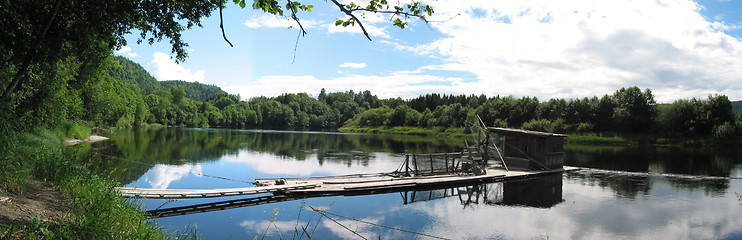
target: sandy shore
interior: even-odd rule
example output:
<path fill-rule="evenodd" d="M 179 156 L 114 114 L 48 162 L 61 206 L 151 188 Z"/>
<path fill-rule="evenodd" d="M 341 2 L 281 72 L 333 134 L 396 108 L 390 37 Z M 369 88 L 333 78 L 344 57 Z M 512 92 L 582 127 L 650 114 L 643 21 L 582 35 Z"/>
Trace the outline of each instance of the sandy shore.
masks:
<path fill-rule="evenodd" d="M 101 136 L 95 135 L 91 135 L 82 140 L 78 139 L 67 139 L 63 141 L 63 145 L 66 146 L 70 146 L 79 144 L 85 142 L 92 143 L 101 141 L 106 140 L 110 139 L 109 138 Z"/>

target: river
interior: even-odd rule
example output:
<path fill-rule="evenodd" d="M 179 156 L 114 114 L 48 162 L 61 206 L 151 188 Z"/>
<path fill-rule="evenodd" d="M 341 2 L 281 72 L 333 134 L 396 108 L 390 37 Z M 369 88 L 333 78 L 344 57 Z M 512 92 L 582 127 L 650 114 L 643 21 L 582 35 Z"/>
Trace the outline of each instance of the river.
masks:
<path fill-rule="evenodd" d="M 693 178 L 597 171 L 579 171 L 524 180 L 354 196 L 331 196 L 302 199 L 266 199 L 262 195 L 180 200 L 141 200 L 142 209 L 151 210 L 218 202 L 224 209 L 154 219 L 158 224 L 173 232 L 194 231 L 204 239 L 250 239 L 261 236 L 272 239 L 299 237 L 305 228 L 317 239 L 431 239 L 438 238 L 459 239 L 742 239 L 742 202 L 735 193 L 742 193 L 742 180 L 723 178 Z M 389 172 L 397 169 L 405 153 L 457 152 L 464 144 L 462 140 L 413 136 L 345 134 L 340 133 L 215 129 L 160 128 L 123 130 L 111 135 L 111 140 L 94 144 L 84 155 L 94 169 L 128 187 L 209 189 L 216 188 L 249 187 L 254 178 L 320 176 L 359 173 Z M 565 165 L 642 173 L 649 172 L 742 178 L 742 150 L 729 148 L 602 146 L 565 145 Z M 321 209 L 322 213 L 311 211 L 310 207 Z"/>

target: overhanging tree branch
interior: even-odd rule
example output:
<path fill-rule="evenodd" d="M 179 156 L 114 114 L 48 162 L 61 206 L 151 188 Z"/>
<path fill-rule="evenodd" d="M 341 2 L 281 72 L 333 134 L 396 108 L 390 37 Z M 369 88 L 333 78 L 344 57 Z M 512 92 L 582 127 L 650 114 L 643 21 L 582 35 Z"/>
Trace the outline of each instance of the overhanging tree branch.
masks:
<path fill-rule="evenodd" d="M 355 22 L 357 22 L 360 27 L 361 28 L 363 33 L 367 38 L 368 40 L 372 41 L 367 31 L 359 19 L 353 14 L 351 10 L 347 9 L 344 5 L 340 4 L 337 0 L 331 0 L 339 9 L 347 15 L 351 17 L 354 21 Z"/>
<path fill-rule="evenodd" d="M 233 47 L 233 45 L 227 38 L 225 33 L 223 17 L 222 11 L 223 9 L 223 5 L 220 4 L 219 8 L 220 26 L 224 40 L 231 46 L 229 47 Z"/>
<path fill-rule="evenodd" d="M 298 24 L 302 36 L 306 35 L 306 32 L 304 28 L 296 14 L 296 8 L 297 6 L 292 1 L 288 1 L 287 6 L 291 11 L 291 18 Z"/>

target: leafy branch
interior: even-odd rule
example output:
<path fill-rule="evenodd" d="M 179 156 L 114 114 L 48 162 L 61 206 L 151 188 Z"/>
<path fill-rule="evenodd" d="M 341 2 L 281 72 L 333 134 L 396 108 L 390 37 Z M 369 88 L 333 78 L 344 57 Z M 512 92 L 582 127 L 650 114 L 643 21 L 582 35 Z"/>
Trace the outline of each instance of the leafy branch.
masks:
<path fill-rule="evenodd" d="M 371 0 L 367 6 L 358 5 L 352 2 L 346 5 L 341 3 L 336 0 L 330 0 L 338 9 L 350 18 L 346 20 L 337 20 L 334 25 L 345 27 L 359 25 L 364 35 L 370 40 L 372 40 L 368 32 L 356 14 L 360 12 L 362 17 L 365 13 L 384 14 L 391 14 L 390 20 L 393 25 L 402 29 L 408 26 L 408 19 L 412 18 L 416 18 L 429 23 L 425 16 L 431 16 L 434 12 L 432 6 L 414 1 L 408 4 L 392 5 L 386 0 Z M 301 11 L 311 12 L 313 5 L 303 4 L 297 1 L 288 0 L 285 5 L 281 5 L 278 0 L 255 0 L 252 5 L 253 9 L 262 10 L 267 13 L 279 16 L 287 16 L 297 23 L 300 29 L 301 35 L 305 35 L 306 31 L 301 23 L 297 13 Z M 246 0 L 233 0 L 233 2 L 243 8 L 247 6 Z M 284 8 L 291 13 L 285 14 Z"/>
<path fill-rule="evenodd" d="M 390 14 L 392 15 L 390 19 L 393 23 L 393 25 L 403 29 L 408 26 L 407 20 L 410 18 L 417 18 L 425 22 L 426 24 L 429 23 L 425 16 L 432 16 L 434 9 L 429 5 L 418 2 L 413 2 L 409 4 L 405 4 L 400 6 L 396 5 L 390 5 L 387 0 L 371 0 L 366 7 L 362 7 L 352 2 L 346 5 L 341 4 L 336 0 L 331 0 L 341 11 L 350 17 L 348 20 L 337 20 L 335 23 L 336 26 L 341 26 L 346 27 L 350 25 L 353 26 L 357 23 L 366 37 L 370 40 L 372 40 L 365 28 L 354 12 L 360 12 L 363 14 L 367 12 L 378 14 Z M 400 18 L 404 16 L 404 21 Z"/>

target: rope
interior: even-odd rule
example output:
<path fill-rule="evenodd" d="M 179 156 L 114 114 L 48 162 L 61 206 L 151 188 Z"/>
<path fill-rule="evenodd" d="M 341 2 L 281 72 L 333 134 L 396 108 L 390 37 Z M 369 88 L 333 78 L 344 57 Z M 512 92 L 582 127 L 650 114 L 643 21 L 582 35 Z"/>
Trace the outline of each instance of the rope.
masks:
<path fill-rule="evenodd" d="M 323 216 L 329 219 L 335 223 L 339 225 L 345 229 L 353 233 L 359 237 L 365 240 L 367 240 L 368 239 L 364 237 L 358 233 L 350 229 L 344 225 L 340 223 L 336 220 L 327 216 L 324 212 L 320 210 L 310 206 L 310 208 L 314 211 L 319 213 Z"/>
<path fill-rule="evenodd" d="M 314 211 L 317 212 L 339 224 L 350 231 L 358 235 L 358 233 L 354 232 L 331 218 L 326 216 L 325 213 L 331 215 L 342 218 L 367 224 L 394 230 L 415 234 L 432 238 L 438 239 L 451 240 L 448 238 L 440 237 L 427 234 L 398 228 L 394 227 L 387 226 L 362 220 L 344 216 L 329 212 L 325 211 L 313 207 L 309 207 Z M 359 235 L 362 239 L 367 239 L 363 237 Z"/>

